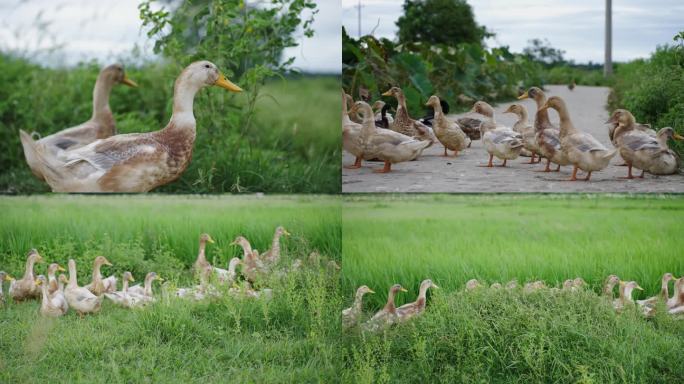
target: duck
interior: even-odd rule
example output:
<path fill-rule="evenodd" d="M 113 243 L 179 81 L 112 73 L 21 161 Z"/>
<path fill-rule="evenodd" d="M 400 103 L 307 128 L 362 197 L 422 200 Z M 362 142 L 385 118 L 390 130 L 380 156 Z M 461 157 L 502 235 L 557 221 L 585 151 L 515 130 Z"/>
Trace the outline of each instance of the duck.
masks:
<path fill-rule="evenodd" d="M 533 291 L 539 290 L 547 288 L 547 286 L 545 282 L 540 280 L 536 280 L 538 281 L 529 282 L 524 285 L 523 290 L 524 292 L 529 293 Z"/>
<path fill-rule="evenodd" d="M 104 256 L 97 256 L 93 263 L 92 282 L 83 287 L 87 289 L 97 296 L 100 296 L 106 292 L 115 292 L 117 280 L 115 275 L 111 275 L 105 279 L 102 278 L 101 269 L 102 265 L 113 266 Z"/>
<path fill-rule="evenodd" d="M 175 293 L 177 297 L 196 300 L 196 301 L 200 301 L 210 297 L 218 297 L 221 295 L 219 290 L 210 283 L 210 278 L 213 272 L 211 266 L 207 266 L 202 270 L 198 272 L 200 284 L 196 286 L 187 288 L 178 288 Z"/>
<path fill-rule="evenodd" d="M 348 109 L 347 96 L 351 97 L 342 90 L 342 126 L 343 146 L 344 150 L 355 156 L 355 162 L 351 165 L 345 165 L 344 168 L 349 169 L 358 169 L 362 167 L 363 153 L 363 139 L 361 135 L 362 131 L 362 124 L 353 121 L 350 117 Z"/>
<path fill-rule="evenodd" d="M 468 280 L 465 285 L 465 289 L 466 291 L 470 291 L 483 287 L 482 283 L 481 283 L 476 279 L 470 279 L 472 280 Z"/>
<path fill-rule="evenodd" d="M 569 180 L 574 181 L 578 180 L 576 176 L 579 168 L 588 174 L 583 180 L 589 181 L 592 173 L 604 169 L 608 165 L 610 161 L 617 153 L 617 149 L 608 149 L 591 135 L 575 128 L 570 118 L 567 107 L 563 99 L 557 96 L 553 96 L 547 100 L 542 109 L 554 108 L 560 116 L 560 129 L 561 149 L 567 156 L 573 166 L 573 174 Z"/>
<path fill-rule="evenodd" d="M 684 314 L 684 277 L 679 277 L 681 278 L 676 279 L 674 286 L 674 294 L 671 303 L 668 299 L 668 314 Z"/>
<path fill-rule="evenodd" d="M 571 165 L 571 163 L 566 154 L 561 150 L 560 129 L 552 124 L 550 121 L 547 108 L 543 108 L 546 102 L 546 95 L 539 87 L 532 87 L 517 98 L 520 100 L 531 98 L 535 101 L 537 108 L 534 125 L 535 129 L 535 139 L 539 150 L 539 154 L 547 159 L 546 166 L 541 172 L 551 172 L 550 165 L 552 163 L 557 164 L 556 172 L 560 171 L 561 166 Z"/>
<path fill-rule="evenodd" d="M 131 308 L 138 307 L 144 304 L 144 300 L 138 296 L 129 294 L 128 291 L 129 283 L 135 281 L 135 280 L 131 272 L 125 271 L 122 276 L 122 290 L 103 294 L 107 298 L 116 304 L 126 308 Z"/>
<path fill-rule="evenodd" d="M 534 126 L 528 123 L 528 113 L 527 108 L 520 104 L 511 104 L 503 113 L 512 113 L 516 115 L 518 119 L 512 128 L 514 132 L 518 132 L 522 136 L 523 150 L 521 151 L 521 155 L 530 157 L 529 165 L 541 161 L 541 156 L 537 162 L 535 160 L 539 153 L 539 149 L 536 140 L 536 132 Z"/>
<path fill-rule="evenodd" d="M 604 283 L 604 285 L 602 293 L 604 297 L 612 301 L 614 297 L 614 293 L 613 292 L 615 286 L 619 284 L 620 280 L 618 276 L 611 274 L 606 279 Z"/>
<path fill-rule="evenodd" d="M 393 324 L 397 321 L 396 307 L 394 301 L 395 295 L 399 292 L 406 292 L 408 291 L 399 284 L 395 284 L 390 288 L 386 305 L 364 324 L 363 328 L 367 331 L 377 331 Z"/>
<path fill-rule="evenodd" d="M 616 130 L 620 124 L 618 120 L 621 111 L 624 111 L 624 109 L 618 109 L 613 113 L 609 119 L 606 124 L 610 124 L 608 133 L 611 143 L 616 147 L 618 146 L 616 142 L 614 134 Z M 650 124 L 641 123 L 634 121 L 634 128 L 639 131 L 645 133 L 654 138 L 657 136 L 657 132 L 654 130 Z"/>
<path fill-rule="evenodd" d="M 154 302 L 155 300 L 154 294 L 152 289 L 152 285 L 153 281 L 158 281 L 162 282 L 165 280 L 155 272 L 149 272 L 146 276 L 144 280 L 144 285 L 138 284 L 127 289 L 127 294 L 138 298 L 145 302 Z"/>
<path fill-rule="evenodd" d="M 374 294 L 375 292 L 366 285 L 361 285 L 356 291 L 355 298 L 353 303 L 351 307 L 347 308 L 342 311 L 342 327 L 346 329 L 350 328 L 356 325 L 363 311 L 362 308 L 362 302 L 364 294 Z"/>
<path fill-rule="evenodd" d="M 624 179 L 634 179 L 632 172 L 633 167 L 642 170 L 641 175 L 637 178 L 643 178 L 645 172 L 657 175 L 667 175 L 677 173 L 681 165 L 681 160 L 677 153 L 669 148 L 667 141 L 671 138 L 675 140 L 684 140 L 684 137 L 678 134 L 670 127 L 662 128 L 653 138 L 647 133 L 637 129 L 633 115 L 627 110 L 616 110 L 608 122 L 618 121 L 619 125 L 614 134 L 614 139 L 620 154 L 628 167 L 628 174 Z"/>
<path fill-rule="evenodd" d="M 67 310 L 64 309 L 66 302 L 64 296 L 60 294 L 52 295 L 48 293 L 49 288 L 47 278 L 43 275 L 38 275 L 34 284 L 40 288 L 42 293 L 42 299 L 40 309 L 41 315 L 51 317 L 58 317 L 66 314 Z"/>
<path fill-rule="evenodd" d="M 82 147 L 53 154 L 46 151 L 29 137 L 25 152 L 37 159 L 39 169 L 53 192 L 118 192 L 141 193 L 169 183 L 179 178 L 190 163 L 196 134 L 196 125 L 193 109 L 194 96 L 202 88 L 212 85 L 222 87 L 232 92 L 242 92 L 241 88 L 227 80 L 214 64 L 208 61 L 197 61 L 186 67 L 176 80 L 174 90 L 173 114 L 170 121 L 166 127 L 158 131 L 117 135 L 95 141 Z"/>
<path fill-rule="evenodd" d="M 496 157 L 503 160 L 501 167 L 506 167 L 507 160 L 512 160 L 518 158 L 523 147 L 522 136 L 518 133 L 505 126 L 499 125 L 495 122 L 493 108 L 487 103 L 483 101 L 477 101 L 474 105 L 471 111 L 487 117 L 480 127 L 482 140 L 485 148 L 489 154 L 489 163 L 484 167 L 493 167 L 493 158 Z"/>
<path fill-rule="evenodd" d="M 447 157 L 447 149 L 454 151 L 454 157 L 458 156 L 459 151 L 461 151 L 469 147 L 471 143 L 470 139 L 461 129 L 458 124 L 447 119 L 442 110 L 439 97 L 433 94 L 427 101 L 426 106 L 431 106 L 434 111 L 434 118 L 432 122 L 432 126 L 435 134 L 440 143 L 444 144 L 444 157 Z"/>
<path fill-rule="evenodd" d="M 388 112 L 391 107 L 390 105 L 381 100 L 377 100 L 377 101 L 373 103 L 372 108 L 375 113 L 375 123 L 378 128 L 382 128 L 389 129 L 390 125 L 394 122 L 392 115 Z"/>
<path fill-rule="evenodd" d="M 36 249 L 32 249 L 28 252 L 25 267 L 25 273 L 21 279 L 11 281 L 9 289 L 9 295 L 15 302 L 40 297 L 41 291 L 35 283 L 36 276 L 34 272 L 34 265 L 37 263 L 43 263 L 44 261 L 42 257 Z"/>
<path fill-rule="evenodd" d="M 349 109 L 347 110 L 346 114 L 351 121 L 360 124 L 362 120 L 358 115 L 357 113 L 352 107 L 354 103 L 353 97 L 351 95 L 344 93 L 344 89 L 343 91 L 343 98 L 344 106 Z"/>
<path fill-rule="evenodd" d="M 410 137 L 412 137 L 422 141 L 428 141 L 431 146 L 433 142 L 433 132 L 429 127 L 413 119 L 409 116 L 404 93 L 399 87 L 393 87 L 381 95 L 388 97 L 395 97 L 398 103 L 393 123 L 391 124 L 389 128 L 394 131 Z"/>
<path fill-rule="evenodd" d="M 63 299 L 62 304 L 62 309 L 65 313 L 67 312 L 69 308 L 65 295 L 65 285 L 68 284 L 68 279 L 65 274 L 60 274 L 58 278 L 57 277 L 58 289 L 55 293 L 51 294 L 54 296 L 60 295 Z"/>
<path fill-rule="evenodd" d="M 621 312 L 627 305 L 634 305 L 634 301 L 632 298 L 632 292 L 634 289 L 643 290 L 636 281 L 627 281 L 629 282 L 620 281 L 619 286 L 619 297 L 613 301 L 613 307 L 617 312 Z"/>
<path fill-rule="evenodd" d="M 517 289 L 519 286 L 519 284 L 517 280 L 512 280 L 505 284 L 505 289 L 510 290 Z"/>
<path fill-rule="evenodd" d="M 34 175 L 41 181 L 45 180 L 40 162 L 33 154 L 30 145 L 39 146 L 44 150 L 54 156 L 59 152 L 79 148 L 96 140 L 110 137 L 117 134 L 115 121 L 109 106 L 109 98 L 112 88 L 119 83 L 131 87 L 137 87 L 137 83 L 127 77 L 122 65 L 114 64 L 106 67 L 101 70 L 96 80 L 93 92 L 93 113 L 89 120 L 79 125 L 62 130 L 33 142 L 31 135 L 20 129 L 20 136 L 26 161 Z"/>
<path fill-rule="evenodd" d="M 4 271 L 0 271 L 0 304 L 4 303 L 5 297 L 4 299 L 3 286 L 4 282 L 8 282 L 11 284 L 14 279 L 11 275 L 8 274 Z"/>
<path fill-rule="evenodd" d="M 272 244 L 270 249 L 261 255 L 261 259 L 265 264 L 270 265 L 276 265 L 280 260 L 281 249 L 280 248 L 280 240 L 282 236 L 290 236 L 290 234 L 283 226 L 278 226 L 275 230 L 274 235 L 272 240 Z"/>
<path fill-rule="evenodd" d="M 503 285 L 501 283 L 497 282 L 490 284 L 490 289 L 498 290 L 503 289 Z"/>
<path fill-rule="evenodd" d="M 47 271 L 48 287 L 48 293 L 53 294 L 57 291 L 59 287 L 58 285 L 58 281 L 55 275 L 57 271 L 63 272 L 67 271 L 57 263 L 51 263 L 48 267 Z"/>
<path fill-rule="evenodd" d="M 253 250 L 249 241 L 244 236 L 239 236 L 229 245 L 237 245 L 241 246 L 243 250 L 242 269 L 242 274 L 252 283 L 256 281 L 260 275 L 268 271 L 258 256 L 258 251 Z"/>
<path fill-rule="evenodd" d="M 77 276 L 76 263 L 73 259 L 69 259 L 68 263 L 69 281 L 64 291 L 64 295 L 70 308 L 73 308 L 82 318 L 84 314 L 90 313 L 94 314 L 99 312 L 101 308 L 101 304 L 104 296 L 97 296 L 87 289 L 88 288 L 78 286 Z"/>
<path fill-rule="evenodd" d="M 580 277 L 575 277 L 577 278 L 573 279 L 572 290 L 574 291 L 578 291 L 584 289 L 587 285 L 586 281 Z"/>
<path fill-rule="evenodd" d="M 641 306 L 649 306 L 654 307 L 658 301 L 663 301 L 667 305 L 670 301 L 668 289 L 669 281 L 676 280 L 672 273 L 667 272 L 663 275 L 661 279 L 661 290 L 658 295 L 642 300 L 636 300 L 637 304 Z"/>
<path fill-rule="evenodd" d="M 419 294 L 415 302 L 405 304 L 397 308 L 396 309 L 397 320 L 400 322 L 404 322 L 422 314 L 424 312 L 426 305 L 426 293 L 429 288 L 438 289 L 440 288 L 429 279 L 426 279 L 421 282 L 419 289 Z"/>
<path fill-rule="evenodd" d="M 484 120 L 466 116 L 463 117 L 455 118 L 455 122 L 463 132 L 467 135 L 471 142 L 468 146 L 468 149 L 474 140 L 480 140 L 480 126 Z M 433 108 L 430 108 L 425 116 L 417 121 L 429 127 L 433 127 L 433 123 L 435 112 Z M 448 103 L 444 99 L 440 99 L 439 101 L 442 111 L 445 116 L 449 113 L 450 108 Z"/>
<path fill-rule="evenodd" d="M 568 89 L 571 91 L 573 91 L 576 86 L 576 83 L 574 79 L 572 79 L 570 83 L 568 85 Z"/>
<path fill-rule="evenodd" d="M 201 233 L 199 240 L 199 249 L 198 254 L 196 260 L 193 265 L 193 272 L 197 274 L 201 273 L 205 268 L 210 267 L 220 277 L 226 277 L 229 271 L 217 267 L 213 267 L 206 258 L 206 243 L 214 244 L 215 242 L 211 236 L 206 233 Z"/>
<path fill-rule="evenodd" d="M 427 140 L 419 140 L 395 131 L 375 127 L 374 118 L 371 107 L 365 102 L 359 101 L 355 103 L 355 107 L 360 111 L 364 118 L 362 126 L 363 131 L 362 135 L 364 144 L 363 155 L 364 159 L 380 158 L 384 163 L 384 167 L 373 171 L 377 173 L 390 173 L 392 164 L 409 161 L 417 158 L 425 149 L 431 145 L 431 142 Z"/>

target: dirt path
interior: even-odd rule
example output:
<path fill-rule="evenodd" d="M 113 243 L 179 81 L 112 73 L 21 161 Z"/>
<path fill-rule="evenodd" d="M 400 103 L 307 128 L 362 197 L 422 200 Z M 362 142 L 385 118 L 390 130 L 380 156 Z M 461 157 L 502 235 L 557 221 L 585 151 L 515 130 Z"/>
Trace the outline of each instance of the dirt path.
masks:
<path fill-rule="evenodd" d="M 593 173 L 590 182 L 579 181 L 575 182 L 563 181 L 571 176 L 572 167 L 562 167 L 560 173 L 533 172 L 544 168 L 538 164 L 523 164 L 530 159 L 524 156 L 508 162 L 509 167 L 481 168 L 488 162 L 488 155 L 479 140 L 457 158 L 443 158 L 443 145 L 438 143 L 427 149 L 417 161 L 396 164 L 390 174 L 376 174 L 371 171 L 383 163 L 364 162 L 364 167 L 356 170 L 342 169 L 343 193 L 364 192 L 633 192 L 684 192 L 684 175 L 658 176 L 646 175 L 644 179 L 624 180 L 618 178 L 627 174 L 627 167 L 618 166 L 622 161 L 617 155 L 603 171 Z M 605 107 L 609 91 L 607 87 L 592 87 L 578 86 L 571 92 L 564 86 L 548 86 L 547 96 L 556 95 L 563 97 L 567 104 L 574 124 L 578 128 L 590 133 L 608 147 L 612 148 L 604 122 L 609 118 Z M 495 106 L 495 116 L 498 122 L 511 126 L 515 121 L 515 115 L 502 113 L 511 103 Z M 536 107 L 532 100 L 519 101 L 527 108 L 532 121 Z M 343 158 L 343 164 L 353 164 L 353 157 L 345 152 Z M 549 109 L 552 122 L 558 124 L 558 117 L 554 110 Z"/>

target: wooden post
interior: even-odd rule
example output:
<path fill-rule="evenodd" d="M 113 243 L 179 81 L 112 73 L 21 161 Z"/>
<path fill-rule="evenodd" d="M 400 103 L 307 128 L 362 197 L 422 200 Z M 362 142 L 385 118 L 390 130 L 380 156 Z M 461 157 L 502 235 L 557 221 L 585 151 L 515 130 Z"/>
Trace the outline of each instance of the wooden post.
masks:
<path fill-rule="evenodd" d="M 605 21 L 605 48 L 604 71 L 604 77 L 609 77 L 612 73 L 612 0 L 606 0 Z"/>

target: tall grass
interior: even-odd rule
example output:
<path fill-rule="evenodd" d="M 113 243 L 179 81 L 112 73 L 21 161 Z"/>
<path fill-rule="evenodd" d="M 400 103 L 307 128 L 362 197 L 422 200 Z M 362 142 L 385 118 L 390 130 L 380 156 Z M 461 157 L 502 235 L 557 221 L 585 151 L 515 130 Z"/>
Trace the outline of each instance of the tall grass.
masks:
<path fill-rule="evenodd" d="M 431 195 L 346 196 L 343 206 L 343 243 L 344 255 L 342 288 L 348 305 L 357 286 L 365 283 L 377 292 L 365 297 L 363 322 L 384 304 L 390 284 L 400 283 L 410 291 L 398 294 L 397 304 L 415 300 L 420 280 L 430 278 L 442 288 L 429 292 L 426 312 L 419 318 L 374 335 L 353 330 L 344 341 L 346 366 L 342 381 L 358 383 L 467 382 L 533 383 L 680 382 L 684 379 L 684 361 L 679 357 L 684 346 L 684 322 L 666 314 L 660 306 L 655 317 L 647 320 L 634 308 L 617 315 L 609 302 L 596 294 L 604 277 L 612 272 L 627 280 L 637 280 L 646 290 L 642 297 L 654 295 L 658 290 L 662 273 L 684 274 L 684 260 L 680 254 L 684 241 L 679 233 L 684 211 L 684 200 L 680 197 L 567 195 L 563 196 Z M 475 277 L 488 283 L 542 279 L 553 285 L 580 275 L 591 284 L 589 290 L 576 293 L 545 290 L 526 294 L 520 289 L 511 291 L 484 289 L 466 293 L 462 288 L 467 280 Z"/>
<path fill-rule="evenodd" d="M 8 303 L 0 311 L 0 382 L 35 382 L 47 380 L 62 382 L 298 382 L 335 381 L 340 368 L 338 344 L 340 299 L 337 274 L 325 269 L 307 267 L 302 271 L 271 282 L 275 297 L 269 301 L 225 298 L 200 303 L 163 299 L 142 310 L 124 310 L 105 301 L 101 313 L 80 319 L 73 311 L 59 319 L 43 319 L 38 315 L 38 302 Z M 131 270 L 140 281 L 146 271 L 155 270 L 170 281 L 170 286 L 186 286 L 192 281 L 187 266 L 194 262 L 199 232 L 207 231 L 217 243 L 208 247 L 208 257 L 217 265 L 225 266 L 228 258 L 238 254 L 238 248 L 227 245 L 238 233 L 246 236 L 257 249 L 267 250 L 275 225 L 284 225 L 293 235 L 283 240 L 284 263 L 288 265 L 296 258 L 306 259 L 311 251 L 318 250 L 323 256 L 340 261 L 340 202 L 330 197 L 194 197 L 167 196 L 163 198 L 151 195 L 111 197 L 65 196 L 1 198 L 0 205 L 2 211 L 0 268 L 16 275 L 22 275 L 24 254 L 29 247 L 37 247 L 47 262 L 65 263 L 67 258 L 78 259 L 80 284 L 87 282 L 93 255 L 103 253 L 115 265 L 102 271 L 106 274 Z M 39 264 L 36 272 L 45 273 L 45 265 Z M 160 297 L 160 286 L 154 287 Z"/>

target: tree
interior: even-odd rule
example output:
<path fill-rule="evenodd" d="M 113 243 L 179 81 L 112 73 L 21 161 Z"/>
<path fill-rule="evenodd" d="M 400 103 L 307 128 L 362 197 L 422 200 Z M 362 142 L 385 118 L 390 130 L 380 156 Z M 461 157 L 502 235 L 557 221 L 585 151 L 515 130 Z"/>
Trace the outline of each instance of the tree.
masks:
<path fill-rule="evenodd" d="M 398 36 L 400 43 L 421 42 L 432 44 L 445 44 L 454 46 L 460 43 L 482 43 L 483 38 L 493 36 L 485 30 L 486 28 L 477 24 L 470 6 L 463 0 L 405 0 L 403 7 L 404 13 L 396 23 L 399 28 Z"/>
<path fill-rule="evenodd" d="M 565 59 L 563 58 L 564 50 L 553 48 L 547 39 L 542 40 L 540 39 L 533 39 L 528 41 L 529 45 L 528 47 L 524 48 L 523 53 L 532 60 L 551 66 L 565 63 Z"/>

